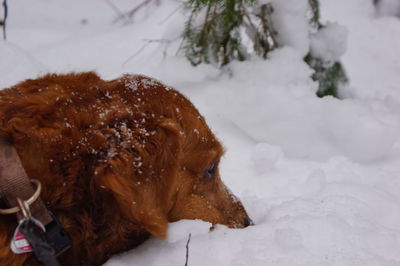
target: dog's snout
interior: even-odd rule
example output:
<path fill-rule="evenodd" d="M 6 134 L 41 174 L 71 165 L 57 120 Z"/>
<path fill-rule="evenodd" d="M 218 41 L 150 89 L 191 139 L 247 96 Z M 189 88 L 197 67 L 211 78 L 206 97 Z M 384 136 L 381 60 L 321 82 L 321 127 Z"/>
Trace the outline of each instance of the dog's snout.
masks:
<path fill-rule="evenodd" d="M 248 217 L 245 218 L 243 223 L 244 227 L 253 226 L 254 224 L 254 222 Z"/>

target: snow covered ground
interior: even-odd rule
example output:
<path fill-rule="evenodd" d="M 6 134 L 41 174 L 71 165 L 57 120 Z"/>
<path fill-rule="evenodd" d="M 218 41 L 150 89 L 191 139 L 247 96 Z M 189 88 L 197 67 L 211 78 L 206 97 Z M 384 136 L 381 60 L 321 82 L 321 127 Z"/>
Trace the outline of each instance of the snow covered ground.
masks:
<path fill-rule="evenodd" d="M 294 5 L 282 5 L 277 10 L 289 10 L 287 21 L 280 20 L 280 27 L 285 28 L 285 46 L 273 52 L 267 61 L 255 59 L 249 62 L 232 64 L 228 73 L 222 73 L 211 66 L 192 67 L 177 51 L 185 19 L 182 13 L 182 1 L 164 0 L 144 8 L 134 16 L 131 23 L 113 22 L 117 15 L 109 3 L 113 3 L 120 10 L 127 11 L 142 1 L 135 0 L 40 0 L 32 1 L 14 0 L 9 2 L 8 42 L 0 41 L 0 88 L 4 88 L 26 78 L 33 78 L 43 73 L 95 70 L 105 78 L 114 78 L 124 73 L 140 73 L 154 77 L 180 90 L 193 101 L 228 150 L 221 167 L 223 180 L 242 201 L 256 224 L 252 227 L 236 230 L 220 226 L 209 233 L 210 224 L 199 221 L 182 221 L 171 224 L 167 241 L 152 239 L 132 251 L 114 257 L 105 265 L 112 266 L 135 265 L 184 265 L 188 233 L 192 234 L 190 245 L 189 265 L 256 265 L 400 265 L 400 19 L 392 15 L 399 14 L 400 0 L 383 0 L 377 11 L 369 0 L 320 0 L 322 17 L 325 22 L 338 23 L 347 37 L 347 42 L 338 42 L 346 48 L 342 60 L 350 79 L 350 85 L 342 90 L 344 101 L 328 97 L 320 99 L 314 95 L 318 85 L 309 78 L 312 72 L 302 60 L 305 50 L 310 44 L 309 38 L 294 38 L 294 34 L 304 29 L 296 20 L 301 14 L 301 6 L 306 0 L 284 0 Z"/>

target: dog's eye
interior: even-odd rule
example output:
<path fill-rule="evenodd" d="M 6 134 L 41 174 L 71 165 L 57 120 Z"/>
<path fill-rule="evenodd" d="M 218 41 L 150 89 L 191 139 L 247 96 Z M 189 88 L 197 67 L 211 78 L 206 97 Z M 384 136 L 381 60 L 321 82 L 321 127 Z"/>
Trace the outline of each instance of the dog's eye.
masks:
<path fill-rule="evenodd" d="M 204 172 L 204 177 L 206 180 L 210 180 L 213 179 L 217 168 L 217 164 L 211 164 L 208 169 Z"/>

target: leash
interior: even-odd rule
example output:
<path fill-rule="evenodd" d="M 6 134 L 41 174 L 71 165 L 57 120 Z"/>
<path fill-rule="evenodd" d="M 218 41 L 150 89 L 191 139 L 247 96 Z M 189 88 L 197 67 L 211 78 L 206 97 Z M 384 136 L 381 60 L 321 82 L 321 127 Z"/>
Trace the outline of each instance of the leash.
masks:
<path fill-rule="evenodd" d="M 6 209 L 0 209 L 0 215 L 15 214 L 18 221 L 18 225 L 14 233 L 10 246 L 13 252 L 17 254 L 33 252 L 39 261 L 47 266 L 59 266 L 56 257 L 71 247 L 71 240 L 66 232 L 53 214 L 47 210 L 46 206 L 40 198 L 41 188 L 40 182 L 36 180 L 29 180 L 14 146 L 4 139 L 0 137 L 0 194 L 3 201 L 10 208 Z M 37 188 L 31 187 L 33 183 Z"/>

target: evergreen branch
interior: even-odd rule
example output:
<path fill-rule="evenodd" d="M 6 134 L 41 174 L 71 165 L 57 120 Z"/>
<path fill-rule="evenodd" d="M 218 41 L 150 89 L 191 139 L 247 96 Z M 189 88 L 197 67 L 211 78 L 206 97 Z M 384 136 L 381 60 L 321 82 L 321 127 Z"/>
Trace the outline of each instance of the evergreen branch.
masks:
<path fill-rule="evenodd" d="M 319 4 L 318 0 L 309 0 L 309 5 L 311 9 L 312 14 L 310 20 L 310 24 L 316 28 L 316 29 L 320 29 L 322 26 L 322 24 L 320 22 L 320 13 Z"/>
<path fill-rule="evenodd" d="M 264 58 L 266 58 L 268 52 L 276 48 L 277 44 L 276 37 L 276 33 L 271 19 L 271 15 L 273 11 L 271 4 L 261 5 L 261 11 L 259 17 L 261 21 L 263 32 L 265 35 L 265 40 L 262 40 L 261 46 L 262 44 L 264 47 L 264 51 L 267 51 L 263 55 Z"/>
<path fill-rule="evenodd" d="M 203 47 L 202 52 L 204 52 L 205 51 L 207 46 L 206 41 L 206 36 L 208 35 L 209 31 L 209 25 L 213 22 L 209 21 L 211 22 L 208 21 L 210 9 L 212 4 L 210 4 L 212 3 L 208 4 L 204 21 L 202 30 L 200 31 L 199 38 L 199 45 Z"/>
<path fill-rule="evenodd" d="M 191 63 L 196 66 L 201 63 L 214 63 L 220 68 L 228 64 L 233 60 L 244 61 L 247 57 L 247 52 L 242 43 L 240 28 L 243 26 L 251 32 L 254 49 L 258 55 L 266 58 L 267 53 L 275 47 L 275 39 L 273 35 L 272 26 L 270 27 L 263 25 L 262 29 L 252 21 L 257 16 L 252 15 L 250 10 L 246 9 L 245 5 L 253 5 L 258 0 L 189 0 L 188 8 L 192 7 L 191 14 L 184 31 L 184 40 L 182 45 L 186 56 Z M 203 23 L 198 26 L 193 25 L 200 13 L 205 15 Z M 270 23 L 269 18 L 265 18 L 259 20 L 264 23 Z M 269 9 L 265 8 L 264 14 L 269 16 Z"/>

